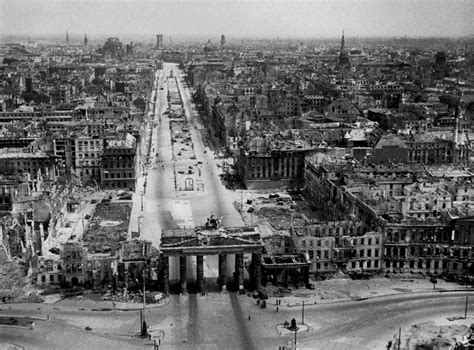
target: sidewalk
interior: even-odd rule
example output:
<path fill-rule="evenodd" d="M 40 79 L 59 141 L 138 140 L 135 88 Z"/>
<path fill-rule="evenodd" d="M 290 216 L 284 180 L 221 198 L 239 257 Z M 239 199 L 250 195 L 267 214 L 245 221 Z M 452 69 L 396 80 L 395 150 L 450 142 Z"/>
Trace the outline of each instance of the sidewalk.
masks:
<path fill-rule="evenodd" d="M 433 284 L 426 279 L 406 278 L 401 279 L 395 278 L 376 277 L 368 280 L 337 279 L 315 282 L 313 280 L 314 290 L 302 288 L 294 289 L 287 293 L 282 293 L 278 287 L 271 286 L 267 288 L 269 298 L 267 301 L 267 305 L 277 306 L 277 300 L 280 300 L 279 308 L 288 307 L 286 308 L 301 307 L 303 302 L 306 306 L 363 300 L 380 297 L 386 297 L 411 294 L 453 292 L 460 291 L 474 291 L 472 288 L 464 288 L 458 284 L 444 281 L 439 279 L 435 289 L 433 289 Z"/>
<path fill-rule="evenodd" d="M 77 307 L 83 309 L 88 309 L 92 311 L 112 311 L 116 310 L 121 311 L 135 311 L 143 309 L 143 303 L 122 302 L 106 301 L 96 301 L 85 298 L 81 296 L 78 297 L 62 299 L 53 304 L 54 305 L 64 306 L 71 307 Z M 161 307 L 168 305 L 170 301 L 169 297 L 164 297 L 160 302 L 156 303 L 146 303 L 146 309 L 153 309 Z"/>
<path fill-rule="evenodd" d="M 136 177 L 136 187 L 132 199 L 133 205 L 131 213 L 128 231 L 128 237 L 132 239 L 132 232 L 141 233 L 140 221 L 139 217 L 143 214 L 143 196 L 145 196 L 148 174 L 153 162 L 153 155 L 152 150 L 154 126 L 157 119 L 157 115 L 156 111 L 159 103 L 158 98 L 154 103 L 150 101 L 154 111 L 146 111 L 146 116 L 150 112 L 154 113 L 152 119 L 146 121 L 143 133 L 143 140 L 140 144 L 140 155 L 137 166 Z M 155 80 L 157 87 L 161 76 L 163 71 L 156 75 L 155 76 Z M 155 91 L 151 96 L 153 97 L 159 93 Z"/>

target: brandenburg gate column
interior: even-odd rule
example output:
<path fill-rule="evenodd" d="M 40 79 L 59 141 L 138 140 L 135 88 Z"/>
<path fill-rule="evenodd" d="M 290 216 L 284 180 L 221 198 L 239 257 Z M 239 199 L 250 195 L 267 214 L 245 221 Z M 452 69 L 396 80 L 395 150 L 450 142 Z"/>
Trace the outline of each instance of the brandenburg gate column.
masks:
<path fill-rule="evenodd" d="M 167 256 L 163 256 L 162 258 L 163 280 L 163 291 L 165 295 L 169 295 L 169 257 Z"/>
<path fill-rule="evenodd" d="M 234 278 L 235 278 L 234 282 L 236 285 L 239 291 L 243 290 L 244 288 L 243 284 L 244 280 L 243 260 L 243 254 L 235 254 L 235 271 Z"/>
<path fill-rule="evenodd" d="M 219 261 L 218 266 L 218 276 L 219 274 L 218 281 L 219 287 L 221 288 L 226 285 L 227 280 L 226 271 L 226 261 L 227 255 L 225 254 L 219 254 L 218 261 Z"/>
<path fill-rule="evenodd" d="M 201 255 L 197 255 L 196 258 L 197 278 L 197 286 L 198 292 L 202 292 L 203 290 L 204 271 L 203 260 L 204 257 Z"/>
<path fill-rule="evenodd" d="M 261 253 L 252 253 L 252 258 L 253 282 L 252 280 L 253 284 L 255 290 L 260 290 L 261 286 Z"/>
<path fill-rule="evenodd" d="M 306 287 L 309 285 L 309 267 L 304 267 L 303 269 L 302 267 L 303 276 L 303 280 Z"/>
<path fill-rule="evenodd" d="M 179 258 L 180 278 L 180 287 L 182 295 L 187 293 L 187 285 L 186 266 L 186 256 L 180 256 Z"/>

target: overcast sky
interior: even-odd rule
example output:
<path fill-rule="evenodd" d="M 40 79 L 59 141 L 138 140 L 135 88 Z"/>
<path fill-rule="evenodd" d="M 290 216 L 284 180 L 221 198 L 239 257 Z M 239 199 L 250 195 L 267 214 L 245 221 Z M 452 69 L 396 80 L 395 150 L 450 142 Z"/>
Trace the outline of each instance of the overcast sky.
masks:
<path fill-rule="evenodd" d="M 461 36 L 474 34 L 474 0 L 320 0 L 294 1 L 263 0 L 259 1 L 213 0 L 204 1 L 122 0 L 82 0 L 0 0 L 0 33 L 5 34 L 60 34 L 68 31 L 73 34 L 138 34 L 153 35 L 160 32 L 169 35 L 209 35 L 216 36 L 222 33 L 229 37 L 248 36 L 285 37 L 337 37 L 344 28 L 347 36 Z"/>

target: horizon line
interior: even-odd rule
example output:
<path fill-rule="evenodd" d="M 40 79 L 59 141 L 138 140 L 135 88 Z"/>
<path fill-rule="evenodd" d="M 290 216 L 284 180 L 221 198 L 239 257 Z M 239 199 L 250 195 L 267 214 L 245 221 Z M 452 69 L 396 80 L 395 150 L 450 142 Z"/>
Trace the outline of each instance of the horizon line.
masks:
<path fill-rule="evenodd" d="M 89 32 L 83 33 L 71 32 L 67 30 L 69 38 L 74 37 L 83 37 L 87 35 L 88 39 L 93 41 L 93 36 L 108 37 L 114 37 L 129 36 L 149 38 L 154 40 L 157 34 L 163 34 L 165 38 L 182 37 L 190 37 L 219 38 L 221 34 L 225 35 L 226 39 L 277 39 L 281 40 L 296 39 L 340 39 L 342 35 L 323 35 L 319 36 L 303 35 L 272 35 L 264 34 L 244 35 L 221 33 L 213 33 L 191 34 L 179 33 L 169 34 L 157 32 L 152 34 L 136 33 L 97 33 Z M 356 38 L 359 39 L 378 39 L 382 38 L 391 39 L 426 39 L 430 38 L 437 39 L 449 39 L 470 38 L 474 38 L 474 33 L 468 34 L 455 34 L 451 35 L 447 34 L 443 35 L 405 34 L 398 34 L 388 35 L 384 34 L 376 35 L 352 35 L 345 33 L 344 35 L 346 39 Z M 0 33 L 0 39 L 9 36 L 29 37 L 52 36 L 56 37 L 65 36 L 66 32 L 62 33 Z"/>

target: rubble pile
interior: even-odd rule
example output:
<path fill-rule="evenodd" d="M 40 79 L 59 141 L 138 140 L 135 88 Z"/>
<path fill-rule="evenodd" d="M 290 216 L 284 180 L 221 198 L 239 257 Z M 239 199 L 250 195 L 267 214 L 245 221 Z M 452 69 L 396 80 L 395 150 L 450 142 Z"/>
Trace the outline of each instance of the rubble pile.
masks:
<path fill-rule="evenodd" d="M 2 261 L 0 258 L 0 301 L 2 302 L 11 301 L 16 302 L 21 300 L 27 296 L 31 289 L 30 286 L 31 286 L 29 278 L 25 275 L 24 270 L 20 264 L 16 260 L 8 261 Z"/>
<path fill-rule="evenodd" d="M 469 326 L 463 325 L 445 325 L 439 326 L 434 324 L 434 322 L 430 322 L 414 325 L 413 325 L 407 334 L 406 344 L 404 348 L 406 350 L 429 349 L 442 349 L 457 350 L 472 349 L 472 340 L 474 325 Z"/>

